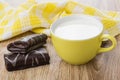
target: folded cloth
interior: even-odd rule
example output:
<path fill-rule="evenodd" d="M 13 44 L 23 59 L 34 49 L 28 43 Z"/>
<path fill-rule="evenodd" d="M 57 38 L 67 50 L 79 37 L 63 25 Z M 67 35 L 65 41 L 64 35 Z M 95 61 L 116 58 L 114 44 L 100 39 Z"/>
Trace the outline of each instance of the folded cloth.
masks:
<path fill-rule="evenodd" d="M 9 44 L 8 44 L 7 48 L 10 52 L 15 53 L 25 54 L 28 53 L 28 52 L 33 50 L 39 47 L 44 45 L 45 44 L 47 39 L 47 35 L 45 34 L 35 34 L 37 35 L 33 35 L 27 36 L 25 37 L 20 40 L 13 42 Z"/>
<path fill-rule="evenodd" d="M 62 3 L 53 2 L 39 3 L 38 3 L 34 0 L 28 0 L 28 1 L 24 3 L 17 8 L 13 8 L 7 4 L 5 3 L 0 2 L 0 41 L 8 39 L 25 32 L 31 30 L 36 33 L 44 33 L 48 35 L 49 35 L 49 28 L 52 23 L 59 18 L 62 17 L 66 16 L 70 14 L 84 14 L 94 16 L 98 18 L 103 24 L 105 28 L 105 32 L 106 32 L 114 36 L 118 35 L 120 32 L 120 12 L 109 11 L 105 11 L 99 10 L 93 7 L 84 5 L 70 0 Z"/>
<path fill-rule="evenodd" d="M 12 53 L 8 54 L 4 54 L 5 65 L 7 70 L 9 71 L 22 70 L 28 68 L 35 67 L 43 65 L 49 64 L 49 62 L 50 58 L 48 53 L 46 49 L 47 48 L 41 47 L 43 48 L 39 48 L 32 51 L 27 54 L 23 54 L 15 53 L 17 54 Z"/>

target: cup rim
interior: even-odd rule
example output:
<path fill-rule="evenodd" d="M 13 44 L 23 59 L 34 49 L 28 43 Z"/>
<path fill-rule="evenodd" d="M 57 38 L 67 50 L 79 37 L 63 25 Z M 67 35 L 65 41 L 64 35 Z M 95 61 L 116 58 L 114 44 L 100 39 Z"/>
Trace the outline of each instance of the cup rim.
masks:
<path fill-rule="evenodd" d="M 67 15 L 69 16 L 62 17 L 55 21 L 50 25 L 50 34 L 53 35 L 58 38 L 63 40 L 72 41 L 83 41 L 87 40 L 92 39 L 102 34 L 102 33 L 104 29 L 103 24 L 93 16 L 89 15 L 79 14 L 73 14 L 71 15 Z M 56 24 L 56 23 L 66 19 L 66 18 L 70 18 L 68 17 L 86 17 L 95 21 L 97 21 L 97 22 L 101 28 L 101 32 L 100 30 L 99 34 L 96 35 L 86 39 L 76 39 L 78 40 L 68 39 L 62 38 L 56 35 L 54 34 L 56 33 L 54 33 L 52 28 L 55 26 L 52 26 Z"/>

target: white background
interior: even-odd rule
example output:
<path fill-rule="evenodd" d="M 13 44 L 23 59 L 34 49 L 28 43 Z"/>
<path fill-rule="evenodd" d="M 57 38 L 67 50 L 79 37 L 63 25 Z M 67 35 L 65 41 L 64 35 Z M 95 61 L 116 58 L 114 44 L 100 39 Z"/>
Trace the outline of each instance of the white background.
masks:
<path fill-rule="evenodd" d="M 92 6 L 100 9 L 104 9 L 104 10 L 115 10 L 115 11 L 120 11 L 120 0 L 73 0 L 87 5 L 91 5 Z M 2 0 L 8 2 L 9 4 L 13 6 L 18 6 L 20 4 L 26 1 L 26 0 Z M 67 0 L 37 0 L 38 2 L 48 2 L 48 1 L 50 2 L 50 1 L 53 1 L 53 2 L 63 2 L 63 1 L 67 1 Z M 116 3 L 116 4 L 113 4 L 113 3 Z M 102 6 L 100 4 L 102 4 Z M 109 3 L 109 4 L 108 4 Z M 116 5 L 117 4 L 117 5 Z M 118 5 L 119 4 L 119 5 Z"/>

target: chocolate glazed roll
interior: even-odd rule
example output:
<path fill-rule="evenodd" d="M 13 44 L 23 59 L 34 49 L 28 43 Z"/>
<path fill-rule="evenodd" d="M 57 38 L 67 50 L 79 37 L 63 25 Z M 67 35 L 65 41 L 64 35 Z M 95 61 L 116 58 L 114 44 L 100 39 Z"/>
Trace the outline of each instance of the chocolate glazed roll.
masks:
<path fill-rule="evenodd" d="M 43 47 L 41 48 L 39 48 L 30 52 L 27 54 L 18 54 L 20 53 L 13 54 L 15 53 L 8 54 L 4 54 L 5 65 L 7 70 L 10 71 L 20 70 L 24 69 L 38 66 L 42 65 L 49 64 L 49 62 L 50 58 L 48 53 L 46 49 Z"/>
<path fill-rule="evenodd" d="M 39 47 L 44 45 L 45 44 L 47 39 L 47 35 L 45 34 L 40 34 L 38 35 L 31 35 L 21 39 L 21 40 L 13 42 L 13 43 L 8 44 L 7 48 L 10 52 L 15 53 L 22 53 L 20 54 L 24 53 L 22 54 L 28 53 L 28 52 L 33 50 Z"/>

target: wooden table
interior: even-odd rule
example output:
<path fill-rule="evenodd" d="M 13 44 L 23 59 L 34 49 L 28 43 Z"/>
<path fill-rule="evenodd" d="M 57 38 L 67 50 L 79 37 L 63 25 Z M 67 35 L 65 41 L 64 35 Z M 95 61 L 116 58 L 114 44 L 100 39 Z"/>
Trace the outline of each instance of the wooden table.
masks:
<path fill-rule="evenodd" d="M 19 71 L 11 72 L 6 71 L 4 64 L 3 54 L 8 53 L 8 52 L 6 48 L 7 44 L 22 37 L 33 33 L 29 32 L 28 32 L 13 38 L 6 41 L 0 42 L 0 80 L 120 80 L 120 36 L 117 36 L 116 38 L 118 43 L 117 47 L 113 50 L 109 52 L 101 54 L 97 56 L 92 60 L 88 63 L 84 65 L 76 66 L 71 65 L 66 63 L 60 59 L 56 53 L 54 48 L 52 44 L 50 39 L 48 39 L 47 46 L 47 48 L 49 52 L 51 58 L 50 63 L 50 65 L 42 66 Z M 82 3 L 91 5 L 100 9 L 109 10 L 113 10 L 120 11 L 120 0 L 76 0 Z M 14 0 L 5 0 L 11 3 L 9 4 L 13 4 L 18 5 L 20 1 Z M 25 0 L 20 0 L 23 1 Z"/>

